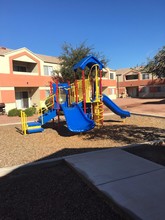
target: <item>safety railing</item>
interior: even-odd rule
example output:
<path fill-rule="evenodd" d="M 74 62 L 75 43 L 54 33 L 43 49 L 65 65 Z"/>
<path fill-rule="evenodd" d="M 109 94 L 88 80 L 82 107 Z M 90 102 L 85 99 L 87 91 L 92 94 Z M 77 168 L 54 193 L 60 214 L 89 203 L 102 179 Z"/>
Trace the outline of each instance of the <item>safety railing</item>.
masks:
<path fill-rule="evenodd" d="M 55 103 L 54 99 L 55 95 L 54 93 L 53 95 L 52 95 L 48 97 L 44 100 L 44 104 L 43 106 L 43 102 L 40 101 L 40 105 L 38 109 L 37 108 L 38 116 L 39 117 L 41 117 L 41 122 L 43 125 L 43 114 L 53 107 Z"/>
<path fill-rule="evenodd" d="M 24 111 L 21 111 L 21 119 L 22 131 L 25 136 L 27 132 L 27 117 Z"/>

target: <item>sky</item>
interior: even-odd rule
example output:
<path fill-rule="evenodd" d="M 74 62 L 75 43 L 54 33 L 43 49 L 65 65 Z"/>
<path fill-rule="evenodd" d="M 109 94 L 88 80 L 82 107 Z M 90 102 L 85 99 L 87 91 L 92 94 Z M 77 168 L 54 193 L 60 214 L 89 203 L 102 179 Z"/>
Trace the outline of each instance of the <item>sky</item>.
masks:
<path fill-rule="evenodd" d="M 103 55 L 109 60 L 108 67 L 115 69 L 133 67 L 146 64 L 148 59 L 151 59 L 165 44 L 165 0 L 76 0 L 49 0 L 45 1 L 39 0 L 0 0 L 0 46 L 6 47 L 12 49 L 17 49 L 25 47 L 35 53 L 53 56 L 60 56 L 62 52 L 62 45 L 65 43 L 71 44 L 73 48 L 78 47 L 83 41 L 87 47 L 92 47 L 94 51 Z"/>

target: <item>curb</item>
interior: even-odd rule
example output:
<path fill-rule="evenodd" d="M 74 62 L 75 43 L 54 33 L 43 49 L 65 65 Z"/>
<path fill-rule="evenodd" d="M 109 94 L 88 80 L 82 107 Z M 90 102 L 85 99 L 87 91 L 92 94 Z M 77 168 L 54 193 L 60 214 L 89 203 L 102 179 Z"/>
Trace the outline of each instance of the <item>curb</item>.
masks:
<path fill-rule="evenodd" d="M 152 117 L 161 118 L 165 118 L 165 116 L 156 115 L 152 114 L 145 114 L 141 113 L 129 112 L 133 115 L 141 116 Z"/>

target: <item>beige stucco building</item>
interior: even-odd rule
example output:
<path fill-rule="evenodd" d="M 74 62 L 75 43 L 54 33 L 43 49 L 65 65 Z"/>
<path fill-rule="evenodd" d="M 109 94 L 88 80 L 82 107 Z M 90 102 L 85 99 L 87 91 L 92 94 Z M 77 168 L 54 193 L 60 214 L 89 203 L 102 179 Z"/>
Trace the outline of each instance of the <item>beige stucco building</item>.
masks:
<path fill-rule="evenodd" d="M 60 69 L 60 62 L 57 57 L 47 56 L 34 53 L 26 48 L 22 48 L 15 50 L 8 49 L 4 47 L 0 47 L 0 103 L 5 103 L 6 107 L 6 112 L 13 108 L 19 108 L 17 109 L 27 108 L 37 104 L 37 105 L 48 96 L 49 92 L 49 85 L 51 80 L 52 72 Z"/>

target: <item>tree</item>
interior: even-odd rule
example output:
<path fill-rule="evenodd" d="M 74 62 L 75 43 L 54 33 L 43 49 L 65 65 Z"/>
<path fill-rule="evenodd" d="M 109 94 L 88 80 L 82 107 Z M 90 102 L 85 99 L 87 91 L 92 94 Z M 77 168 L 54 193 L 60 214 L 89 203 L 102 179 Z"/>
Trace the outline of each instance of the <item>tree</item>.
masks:
<path fill-rule="evenodd" d="M 62 76 L 64 82 L 68 81 L 72 82 L 76 79 L 80 79 L 81 77 L 81 72 L 79 69 L 76 73 L 76 77 L 73 70 L 73 66 L 77 63 L 82 59 L 87 56 L 92 54 L 93 55 L 98 59 L 105 65 L 106 65 L 108 61 L 105 57 L 106 56 L 102 55 L 99 53 L 94 52 L 92 47 L 86 46 L 84 42 L 77 47 L 75 49 L 71 44 L 65 43 L 63 44 L 62 49 L 62 53 L 59 57 L 59 58 L 61 61 L 61 67 L 60 71 L 56 71 L 54 74 L 55 74 L 54 79 L 59 78 L 59 72 Z M 89 72 L 89 69 L 85 69 L 86 76 Z"/>
<path fill-rule="evenodd" d="M 160 50 L 159 51 L 153 58 L 154 59 L 149 60 L 146 66 L 144 67 L 143 72 L 150 73 L 151 73 L 155 75 L 159 78 L 161 78 L 165 77 L 165 46 L 162 46 L 164 47 Z"/>

